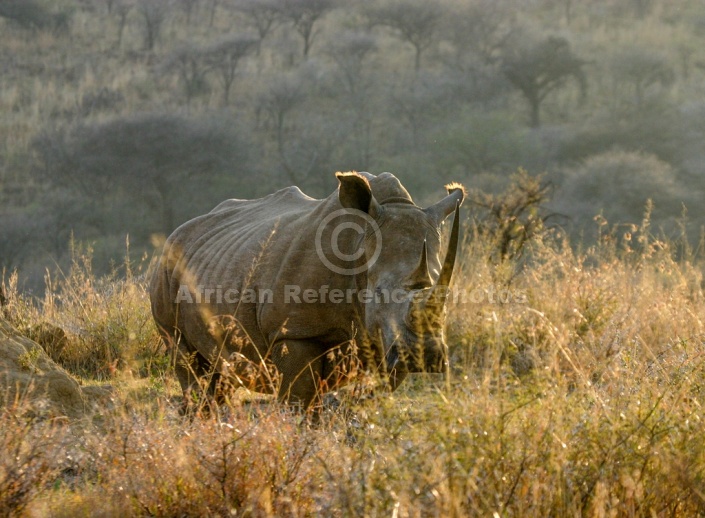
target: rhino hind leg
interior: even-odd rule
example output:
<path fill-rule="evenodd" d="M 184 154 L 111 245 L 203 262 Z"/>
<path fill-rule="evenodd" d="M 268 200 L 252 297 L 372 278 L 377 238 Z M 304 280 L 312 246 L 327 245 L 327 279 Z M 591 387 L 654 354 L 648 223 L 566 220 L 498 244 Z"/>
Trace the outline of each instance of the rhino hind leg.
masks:
<path fill-rule="evenodd" d="M 287 340 L 275 345 L 274 362 L 281 376 L 281 382 L 278 393 L 278 400 L 306 410 L 317 407 L 321 400 L 322 379 L 324 363 L 324 356 L 320 344 L 296 340 Z"/>

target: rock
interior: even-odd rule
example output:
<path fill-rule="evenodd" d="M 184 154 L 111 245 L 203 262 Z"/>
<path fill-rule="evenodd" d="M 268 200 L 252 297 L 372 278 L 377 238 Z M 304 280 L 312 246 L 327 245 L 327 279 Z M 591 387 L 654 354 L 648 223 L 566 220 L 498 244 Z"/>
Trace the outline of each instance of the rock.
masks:
<path fill-rule="evenodd" d="M 53 361 L 60 362 L 60 357 L 62 352 L 68 344 L 68 340 L 63 329 L 48 323 L 44 322 L 31 327 L 26 336 L 40 345 Z"/>
<path fill-rule="evenodd" d="M 0 406 L 4 406 L 9 401 L 26 397 L 44 407 L 51 413 L 65 415 L 72 418 L 84 417 L 89 408 L 81 387 L 65 370 L 55 363 L 37 343 L 23 336 L 0 316 Z"/>

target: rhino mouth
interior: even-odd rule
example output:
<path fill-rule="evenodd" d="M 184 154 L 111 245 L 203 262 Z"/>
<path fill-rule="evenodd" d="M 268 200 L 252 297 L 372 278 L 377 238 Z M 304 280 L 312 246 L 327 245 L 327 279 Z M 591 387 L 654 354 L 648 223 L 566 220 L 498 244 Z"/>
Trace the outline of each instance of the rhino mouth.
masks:
<path fill-rule="evenodd" d="M 388 374 L 393 371 L 411 373 L 425 372 L 430 373 L 443 373 L 447 364 L 447 356 L 444 352 L 445 347 L 442 341 L 436 334 L 418 335 L 407 328 L 402 335 L 398 335 L 387 349 L 384 358 L 384 364 Z"/>

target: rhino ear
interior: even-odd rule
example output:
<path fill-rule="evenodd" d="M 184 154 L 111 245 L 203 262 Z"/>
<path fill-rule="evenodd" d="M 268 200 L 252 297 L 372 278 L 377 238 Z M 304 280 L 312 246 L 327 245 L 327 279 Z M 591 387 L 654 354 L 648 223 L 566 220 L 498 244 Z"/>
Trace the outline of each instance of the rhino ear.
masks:
<path fill-rule="evenodd" d="M 369 214 L 373 217 L 379 212 L 379 205 L 372 194 L 368 179 L 354 172 L 343 173 L 339 172 L 335 175 L 339 181 L 338 197 L 341 204 L 344 208 L 349 208 L 359 210 Z"/>
<path fill-rule="evenodd" d="M 425 212 L 433 217 L 439 226 L 449 215 L 455 211 L 456 207 L 461 205 L 466 195 L 464 187 L 460 184 L 456 182 L 446 185 L 448 195 L 443 199 L 434 205 L 427 208 Z"/>

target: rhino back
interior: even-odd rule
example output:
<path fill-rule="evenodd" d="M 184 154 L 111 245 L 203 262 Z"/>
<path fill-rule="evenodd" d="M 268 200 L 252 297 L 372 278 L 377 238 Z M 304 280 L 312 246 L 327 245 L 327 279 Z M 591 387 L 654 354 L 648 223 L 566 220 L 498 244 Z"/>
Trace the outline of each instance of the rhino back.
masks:
<path fill-rule="evenodd" d="M 154 316 L 158 324 L 166 329 L 178 328 L 188 340 L 205 355 L 215 346 L 208 329 L 208 319 L 217 315 L 233 315 L 259 351 L 266 350 L 285 327 L 291 338 L 308 338 L 329 334 L 341 326 L 328 314 L 332 312 L 323 305 L 296 304 L 286 298 L 288 286 L 297 286 L 304 289 L 337 282 L 332 273 L 323 268 L 316 254 L 314 243 L 317 224 L 325 213 L 337 207 L 337 197 L 317 201 L 302 193 L 298 188 L 292 187 L 257 200 L 226 200 L 207 214 L 197 217 L 178 228 L 167 241 L 161 263 L 152 280 L 151 296 Z M 245 288 L 256 295 L 257 303 L 232 301 L 233 293 L 243 296 Z M 184 289 L 190 290 L 193 302 L 183 303 Z"/>

